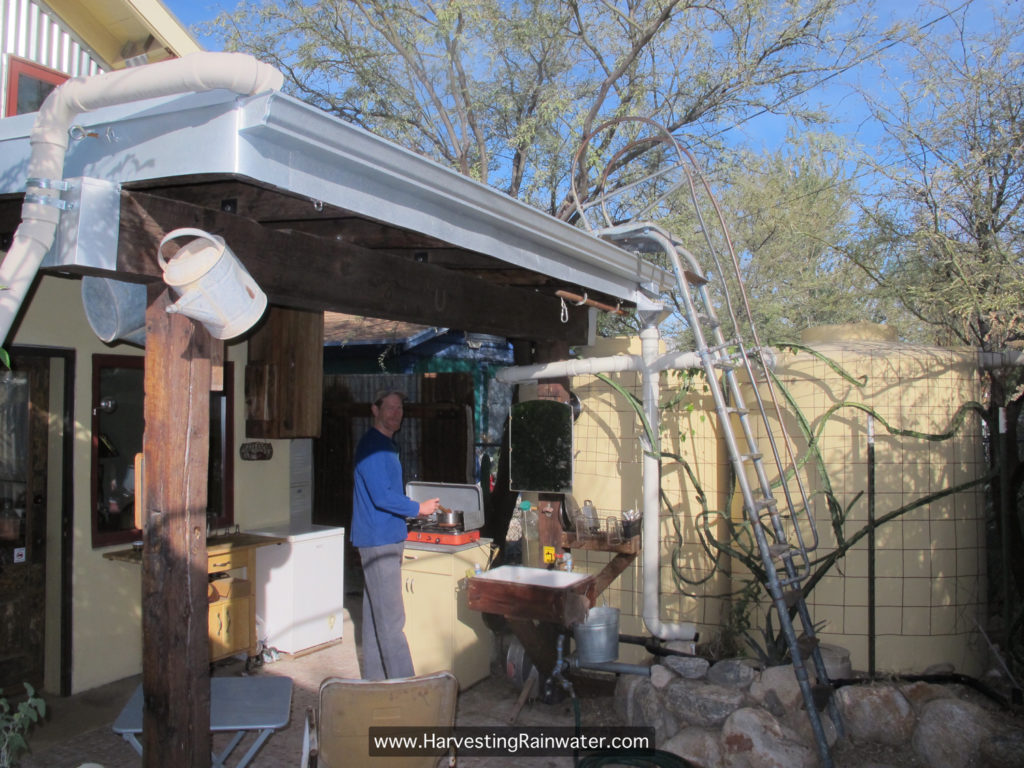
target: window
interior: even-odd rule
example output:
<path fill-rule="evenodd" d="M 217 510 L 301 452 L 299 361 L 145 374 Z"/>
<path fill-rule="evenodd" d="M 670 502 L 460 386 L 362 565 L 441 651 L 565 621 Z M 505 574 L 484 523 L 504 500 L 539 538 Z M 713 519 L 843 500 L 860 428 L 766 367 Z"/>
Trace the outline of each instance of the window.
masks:
<path fill-rule="evenodd" d="M 68 75 L 16 57 L 10 56 L 9 60 L 7 90 L 7 102 L 4 106 L 4 116 L 24 114 L 37 111 L 49 94 L 58 86 L 69 79 Z"/>
<path fill-rule="evenodd" d="M 92 479 L 93 547 L 100 547 L 126 543 L 142 537 L 135 521 L 135 456 L 143 450 L 144 356 L 93 355 Z M 224 372 L 224 392 L 211 392 L 207 522 L 212 529 L 233 525 L 233 388 L 232 365 L 227 363 Z"/>

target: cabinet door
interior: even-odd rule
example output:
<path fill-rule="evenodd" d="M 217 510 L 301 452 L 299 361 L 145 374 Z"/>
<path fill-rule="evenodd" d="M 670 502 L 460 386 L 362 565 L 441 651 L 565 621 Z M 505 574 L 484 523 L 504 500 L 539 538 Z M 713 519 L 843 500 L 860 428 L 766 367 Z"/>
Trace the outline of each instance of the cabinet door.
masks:
<path fill-rule="evenodd" d="M 211 661 L 244 651 L 249 652 L 250 628 L 250 597 L 217 601 L 209 606 L 209 633 Z"/>
<path fill-rule="evenodd" d="M 403 597 L 406 615 L 405 633 L 408 640 L 416 674 L 423 674 L 452 669 L 454 598 L 451 576 L 403 569 Z"/>

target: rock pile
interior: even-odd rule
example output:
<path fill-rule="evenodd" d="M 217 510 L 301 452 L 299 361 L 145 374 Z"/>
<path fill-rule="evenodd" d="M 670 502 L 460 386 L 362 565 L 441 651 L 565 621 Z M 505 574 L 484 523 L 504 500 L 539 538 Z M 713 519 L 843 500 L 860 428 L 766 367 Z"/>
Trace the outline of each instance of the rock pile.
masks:
<path fill-rule="evenodd" d="M 818 750 L 792 666 L 757 669 L 744 660 L 723 660 L 712 665 L 703 658 L 667 655 L 651 668 L 650 675 L 619 675 L 614 703 L 621 721 L 629 725 L 654 727 L 658 748 L 678 755 L 699 768 L 813 768 L 819 765 Z M 1024 724 L 1001 710 L 996 703 L 963 686 L 895 680 L 842 686 L 837 689 L 837 702 L 846 730 L 841 740 L 826 710 L 822 715 L 824 730 L 837 766 L 884 768 L 926 767 L 931 768 L 1024 768 Z M 829 666 L 830 674 L 838 680 L 851 675 L 836 672 Z"/>

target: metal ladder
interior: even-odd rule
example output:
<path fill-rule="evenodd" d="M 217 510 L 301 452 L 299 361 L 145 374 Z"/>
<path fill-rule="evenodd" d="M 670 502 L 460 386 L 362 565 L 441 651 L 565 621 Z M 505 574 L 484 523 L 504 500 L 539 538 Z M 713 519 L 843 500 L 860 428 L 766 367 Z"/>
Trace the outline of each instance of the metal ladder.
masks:
<path fill-rule="evenodd" d="M 810 554 L 820 543 L 804 486 L 795 465 L 770 377 L 764 377 L 786 445 L 792 471 L 800 494 L 795 500 L 787 482 L 787 466 L 782 460 L 747 346 L 738 331 L 727 339 L 708 291 L 709 280 L 703 276 L 697 260 L 668 234 L 653 224 L 637 223 L 605 228 L 596 234 L 637 251 L 663 250 L 673 264 L 679 291 L 713 399 L 721 430 L 742 497 L 745 514 L 754 535 L 766 576 L 765 586 L 775 606 L 823 765 L 828 768 L 833 765 L 819 709 L 819 700 L 827 697 L 828 710 L 839 735 L 844 729 L 802 589 L 803 582 L 810 573 Z M 777 471 L 783 499 L 776 498 L 752 424 L 752 417 L 761 420 L 770 448 L 768 459 Z M 798 639 L 789 611 L 793 610 L 800 619 L 804 636 Z M 811 684 L 804 658 L 812 658 L 818 684 Z M 753 408 L 748 408 L 741 384 L 746 384 Z M 733 427 L 733 418 L 740 424 L 739 437 Z M 689 268 L 684 268 L 680 254 L 686 259 Z M 739 329 L 734 313 L 732 327 Z M 749 322 L 753 339 L 757 334 Z M 756 482 L 751 484 L 751 470 Z"/>

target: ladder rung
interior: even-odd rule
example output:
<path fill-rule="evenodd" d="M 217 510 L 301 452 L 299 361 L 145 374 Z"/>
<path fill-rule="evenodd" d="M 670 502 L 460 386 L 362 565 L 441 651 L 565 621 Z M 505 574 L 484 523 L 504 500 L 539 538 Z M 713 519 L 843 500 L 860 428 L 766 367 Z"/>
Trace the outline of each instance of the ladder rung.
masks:
<path fill-rule="evenodd" d="M 767 497 L 762 499 L 755 501 L 755 508 L 758 510 L 766 509 L 768 508 L 777 506 L 777 500 L 773 497 Z"/>
<path fill-rule="evenodd" d="M 789 543 L 778 543 L 769 546 L 769 552 L 772 558 L 779 558 L 791 550 Z"/>
<path fill-rule="evenodd" d="M 720 327 L 721 323 L 717 318 L 712 317 L 705 313 L 697 312 L 696 316 L 703 326 L 705 325 L 711 328 L 716 328 Z"/>
<path fill-rule="evenodd" d="M 741 459 L 746 460 L 750 460 L 754 461 L 759 460 L 763 458 L 763 454 L 760 452 L 753 452 L 749 454 L 741 454 Z"/>
<path fill-rule="evenodd" d="M 819 712 L 824 711 L 828 704 L 834 692 L 833 686 L 822 683 L 816 683 L 811 685 L 812 698 L 816 707 Z"/>
<path fill-rule="evenodd" d="M 727 407 L 726 412 L 730 414 L 734 414 L 744 416 L 748 415 L 750 413 L 749 409 L 732 407 Z"/>
<path fill-rule="evenodd" d="M 795 589 L 788 589 L 783 592 L 783 599 L 788 608 L 792 608 L 798 605 L 803 599 L 802 590 L 797 588 Z"/>
<path fill-rule="evenodd" d="M 709 281 L 701 276 L 689 270 L 684 270 L 683 274 L 687 282 L 692 285 L 699 286 L 706 285 Z"/>
<path fill-rule="evenodd" d="M 820 646 L 820 642 L 818 638 L 804 634 L 797 638 L 797 646 L 802 659 L 808 659 L 814 650 Z"/>

